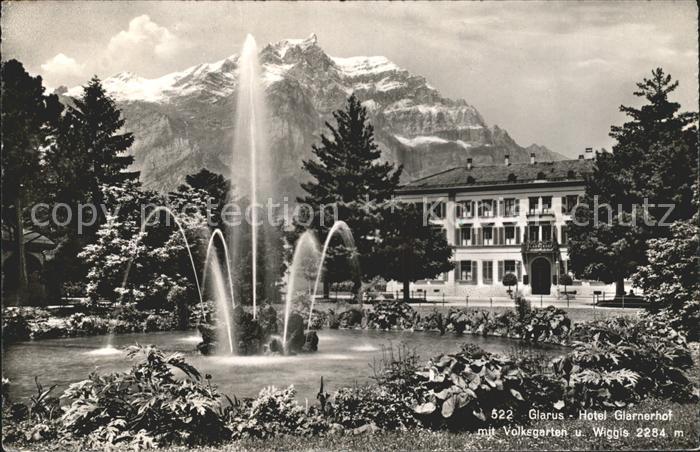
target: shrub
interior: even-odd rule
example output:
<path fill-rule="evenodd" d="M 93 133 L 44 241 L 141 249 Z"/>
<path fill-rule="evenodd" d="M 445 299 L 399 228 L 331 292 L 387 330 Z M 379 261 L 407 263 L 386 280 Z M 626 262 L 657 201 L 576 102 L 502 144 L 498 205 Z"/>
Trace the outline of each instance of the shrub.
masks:
<path fill-rule="evenodd" d="M 126 373 L 119 372 L 101 376 L 94 373 L 86 380 L 71 385 L 61 397 L 71 402 L 61 419 L 66 431 L 77 437 L 89 437 L 89 442 L 96 444 L 136 443 L 159 444 L 181 443 L 186 444 L 204 444 L 229 436 L 224 421 L 224 415 L 217 391 L 209 384 L 202 384 L 199 372 L 185 361 L 180 354 L 165 355 L 154 347 L 137 346 L 129 347 L 128 356 L 143 355 L 144 359 Z M 173 373 L 174 368 L 184 372 L 186 379 L 176 379 Z"/>
<path fill-rule="evenodd" d="M 359 387 L 343 388 L 334 393 L 332 405 L 332 420 L 346 428 L 359 428 L 369 424 L 384 430 L 391 430 L 404 429 L 415 426 L 417 422 L 410 406 L 406 404 L 401 395 L 393 392 L 383 386 L 368 385 Z"/>
<path fill-rule="evenodd" d="M 556 308 L 553 305 L 543 309 L 535 309 L 531 311 L 530 315 L 526 317 L 521 332 L 521 337 L 525 340 L 531 342 L 549 342 L 560 343 L 567 340 L 570 332 L 571 322 L 564 310 Z"/>
<path fill-rule="evenodd" d="M 514 274 L 509 272 L 505 274 L 502 280 L 503 285 L 508 287 L 510 292 L 512 286 L 517 286 L 518 282 L 518 277 Z"/>
<path fill-rule="evenodd" d="M 295 391 L 292 385 L 282 390 L 271 386 L 261 390 L 257 398 L 244 402 L 231 417 L 229 424 L 235 438 L 269 438 L 277 435 L 294 434 L 300 434 L 309 435 L 321 433 L 327 429 L 327 425 L 318 413 L 308 416 L 304 409 L 295 400 Z"/>
<path fill-rule="evenodd" d="M 386 330 L 391 329 L 410 329 L 414 326 L 416 318 L 416 314 L 414 309 L 406 303 L 402 301 L 383 301 L 374 305 L 373 309 L 368 315 L 368 327 Z"/>
<path fill-rule="evenodd" d="M 692 385 L 684 371 L 693 364 L 684 336 L 656 317 L 648 317 L 640 319 L 618 318 L 602 321 L 588 322 L 577 329 L 575 336 L 586 340 L 575 342 L 575 350 L 557 361 L 556 370 L 567 382 L 567 404 L 597 408 L 622 407 L 646 397 L 651 396 L 685 402 L 697 399 L 697 390 Z"/>
<path fill-rule="evenodd" d="M 414 409 L 418 417 L 426 424 L 433 427 L 447 426 L 452 429 L 472 429 L 487 423 L 511 422 L 524 419 L 526 408 L 530 408 L 522 396 L 525 385 L 526 375 L 512 360 L 488 353 L 473 345 L 466 345 L 460 353 L 449 355 L 440 355 L 429 362 L 426 368 L 418 373 L 421 378 L 420 384 L 423 391 L 421 399 Z M 515 414 L 511 419 L 494 417 L 494 413 L 498 414 L 498 410 L 511 411 Z"/>

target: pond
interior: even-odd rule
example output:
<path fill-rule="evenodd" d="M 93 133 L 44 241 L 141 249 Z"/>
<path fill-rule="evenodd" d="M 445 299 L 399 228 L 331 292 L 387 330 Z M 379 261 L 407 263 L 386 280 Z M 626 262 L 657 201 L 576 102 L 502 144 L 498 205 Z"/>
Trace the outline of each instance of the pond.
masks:
<path fill-rule="evenodd" d="M 507 353 L 520 346 L 518 341 L 498 337 L 460 336 L 449 333 L 443 336 L 432 332 L 385 332 L 373 330 L 321 330 L 319 334 L 319 352 L 312 354 L 293 356 L 259 356 L 247 357 L 201 356 L 195 348 L 201 340 L 197 331 L 116 335 L 111 344 L 118 349 L 137 343 L 154 345 L 167 352 L 181 352 L 203 374 L 211 374 L 213 383 L 226 395 L 240 397 L 253 397 L 266 385 L 285 387 L 293 384 L 301 401 L 307 398 L 313 402 L 318 391 L 321 376 L 324 376 L 325 390 L 331 393 L 341 387 L 370 382 L 373 374 L 372 364 L 380 360 L 389 347 L 404 344 L 416 352 L 423 362 L 440 353 L 458 352 L 463 343 L 473 343 L 490 352 Z M 71 383 L 84 379 L 92 372 L 105 373 L 128 370 L 132 363 L 121 350 L 104 350 L 108 340 L 106 336 L 42 340 L 18 343 L 4 347 L 3 376 L 11 380 L 10 396 L 15 402 L 36 392 L 33 376 L 38 376 L 40 383 L 46 387 L 57 383 L 57 396 Z M 532 352 L 552 357 L 561 353 L 562 348 L 554 346 L 529 347 Z"/>

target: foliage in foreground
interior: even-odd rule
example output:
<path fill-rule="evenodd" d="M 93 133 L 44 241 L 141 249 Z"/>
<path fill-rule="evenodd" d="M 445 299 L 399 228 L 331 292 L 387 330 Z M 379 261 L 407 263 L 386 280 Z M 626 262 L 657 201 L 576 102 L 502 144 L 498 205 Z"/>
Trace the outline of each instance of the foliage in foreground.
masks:
<path fill-rule="evenodd" d="M 573 351 L 547 365 L 539 358 L 525 355 L 503 356 L 488 353 L 472 345 L 455 354 L 437 356 L 421 367 L 415 355 L 405 351 L 385 357 L 375 368 L 376 385 L 341 389 L 332 395 L 319 391 L 320 407 L 303 407 L 295 400 L 293 387 L 278 389 L 272 387 L 263 389 L 257 398 L 233 401 L 220 395 L 217 390 L 178 354 L 166 355 L 152 347 L 132 347 L 129 355 L 142 357 L 131 370 L 102 376 L 93 374 L 86 380 L 71 385 L 61 398 L 69 404 L 63 410 L 41 385 L 30 406 L 4 404 L 3 438 L 8 442 L 23 443 L 56 439 L 82 442 L 88 447 L 101 448 L 111 445 L 137 447 L 216 444 L 225 441 L 288 435 L 315 436 L 343 432 L 358 433 L 383 430 L 405 430 L 419 427 L 431 429 L 470 430 L 487 426 L 528 422 L 527 409 L 538 408 L 545 413 L 559 411 L 570 417 L 582 409 L 611 409 L 631 406 L 650 396 L 680 402 L 697 401 L 698 393 L 687 376 L 693 363 L 684 336 L 656 317 L 649 317 L 639 320 L 623 319 L 589 322 L 570 333 L 578 340 Z M 185 378 L 175 377 L 181 371 Z"/>

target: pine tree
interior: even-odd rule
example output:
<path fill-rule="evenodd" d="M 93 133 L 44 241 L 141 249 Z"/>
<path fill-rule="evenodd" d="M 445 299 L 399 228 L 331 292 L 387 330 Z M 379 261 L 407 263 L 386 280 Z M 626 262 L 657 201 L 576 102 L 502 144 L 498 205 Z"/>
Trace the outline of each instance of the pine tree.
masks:
<path fill-rule="evenodd" d="M 451 270 L 455 266 L 451 261 L 452 251 L 442 230 L 432 227 L 424 222 L 423 212 L 414 205 L 408 204 L 403 206 L 385 210 L 383 226 L 381 233 L 381 241 L 377 248 L 377 258 L 383 262 L 383 277 L 403 282 L 404 301 L 408 302 L 410 298 L 410 282 L 420 279 L 433 278 L 440 274 Z"/>
<path fill-rule="evenodd" d="M 690 218 L 695 210 L 692 203 L 693 187 L 697 172 L 696 146 L 697 138 L 697 113 L 679 113 L 680 105 L 669 100 L 669 95 L 679 85 L 659 67 L 652 72 L 652 77 L 637 84 L 638 90 L 634 94 L 648 101 L 640 108 L 621 106 L 620 110 L 632 119 L 623 125 L 611 127 L 611 136 L 617 140 L 612 153 L 598 153 L 592 176 L 588 178 L 582 206 L 576 209 L 576 221 L 570 227 L 569 251 L 573 271 L 580 276 L 616 284 L 616 295 L 624 294 L 624 279 L 628 277 L 640 266 L 647 263 L 647 241 L 653 238 L 667 237 L 670 233 L 669 222 Z M 673 209 L 667 217 L 668 208 L 660 205 L 673 204 Z M 608 203 L 610 209 L 595 207 Z M 599 219 L 595 222 L 596 209 Z M 654 206 L 646 208 L 645 203 Z M 659 223 L 662 219 L 666 226 Z"/>
<path fill-rule="evenodd" d="M 377 232 L 381 225 L 381 204 L 390 198 L 398 186 L 402 168 L 395 169 L 391 163 L 378 163 L 381 152 L 374 140 L 374 129 L 368 122 L 367 111 L 353 94 L 347 100 L 345 108 L 332 113 L 336 124 L 325 123 L 330 135 L 321 134 L 321 144 L 312 148 L 317 160 L 303 161 L 303 167 L 314 179 L 301 185 L 308 195 L 297 200 L 314 208 L 312 226 L 323 240 L 333 224 L 327 217 L 332 210 L 329 206 L 336 206 L 338 220 L 343 220 L 349 225 L 354 237 L 362 273 L 368 279 L 381 273 L 381 266 L 376 259 L 374 251 Z M 326 273 L 332 279 L 341 280 L 340 272 L 346 274 L 350 271 L 344 263 L 348 253 L 338 250 L 345 257 L 337 259 L 328 258 Z M 359 281 L 355 281 L 354 294 L 359 292 Z M 328 296 L 328 283 L 324 287 L 324 294 Z"/>
<path fill-rule="evenodd" d="M 134 160 L 132 156 L 126 154 L 134 140 L 133 133 L 120 133 L 125 123 L 120 111 L 116 106 L 114 101 L 105 91 L 98 77 L 94 76 L 84 88 L 82 96 L 75 100 L 75 107 L 69 108 L 68 114 L 71 125 L 77 129 L 77 141 L 72 143 L 87 156 L 90 174 L 81 175 L 87 182 L 92 202 L 98 205 L 101 201 L 101 185 L 107 185 L 111 186 L 120 185 L 126 181 L 137 181 L 140 173 L 127 171 Z"/>
<path fill-rule="evenodd" d="M 31 77 L 17 59 L 1 63 L 2 93 L 2 155 L 1 159 L 2 183 L 2 223 L 10 230 L 16 255 L 12 281 L 5 281 L 17 286 L 16 296 L 19 304 L 22 300 L 28 284 L 24 243 L 24 227 L 27 220 L 28 207 L 40 195 L 41 177 L 40 173 L 41 150 L 49 144 L 62 109 L 55 95 L 45 95 L 41 77 Z"/>

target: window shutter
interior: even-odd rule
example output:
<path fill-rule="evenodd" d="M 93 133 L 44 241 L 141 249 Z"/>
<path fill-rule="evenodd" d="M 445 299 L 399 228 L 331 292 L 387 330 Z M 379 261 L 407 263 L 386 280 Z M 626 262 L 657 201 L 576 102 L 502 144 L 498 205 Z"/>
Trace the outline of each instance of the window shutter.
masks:
<path fill-rule="evenodd" d="M 471 244 L 472 246 L 476 245 L 476 232 L 474 227 L 471 227 L 470 230 L 470 238 Z"/>
<path fill-rule="evenodd" d="M 503 245 L 505 244 L 505 227 L 502 227 L 498 230 L 500 230 L 500 244 Z"/>
<path fill-rule="evenodd" d="M 475 284 L 478 280 L 477 276 L 478 270 L 477 271 L 478 268 L 477 261 L 471 261 L 472 265 L 472 280 Z"/>
<path fill-rule="evenodd" d="M 483 234 L 482 232 L 483 228 L 479 228 L 478 230 L 477 237 L 477 245 L 483 245 Z"/>
<path fill-rule="evenodd" d="M 515 263 L 517 275 L 518 282 L 522 280 L 522 274 L 521 261 L 516 261 Z"/>
<path fill-rule="evenodd" d="M 520 201 L 519 199 L 515 199 L 514 204 L 514 212 L 516 216 L 519 215 L 520 211 Z"/>
<path fill-rule="evenodd" d="M 498 280 L 500 283 L 503 279 L 504 275 L 504 261 L 500 260 L 498 262 Z"/>
<path fill-rule="evenodd" d="M 515 236 L 515 242 L 516 244 L 520 244 L 521 240 L 520 226 L 515 226 L 514 232 Z"/>
<path fill-rule="evenodd" d="M 502 200 L 500 200 L 497 202 L 498 206 L 496 213 L 495 211 L 495 216 L 504 216 L 504 201 Z"/>

